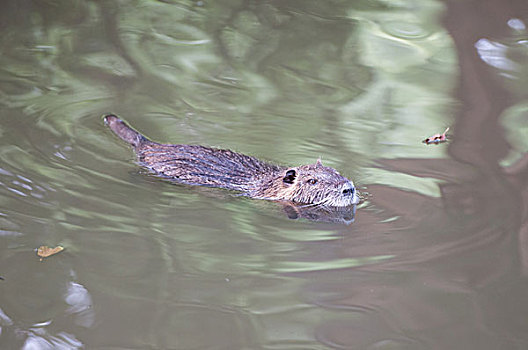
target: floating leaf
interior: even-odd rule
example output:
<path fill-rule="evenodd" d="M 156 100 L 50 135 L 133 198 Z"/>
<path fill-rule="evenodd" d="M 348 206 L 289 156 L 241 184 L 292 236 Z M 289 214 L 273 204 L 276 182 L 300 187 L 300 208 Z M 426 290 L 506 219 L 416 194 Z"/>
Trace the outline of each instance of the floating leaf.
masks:
<path fill-rule="evenodd" d="M 61 246 L 54 247 L 56 248 L 51 248 L 47 246 L 40 246 L 37 250 L 37 255 L 42 258 L 45 258 L 58 253 L 65 249 Z"/>
<path fill-rule="evenodd" d="M 436 134 L 423 140 L 422 142 L 428 145 L 431 144 L 436 144 L 447 142 L 447 140 L 449 137 L 447 134 L 449 127 L 441 134 Z"/>

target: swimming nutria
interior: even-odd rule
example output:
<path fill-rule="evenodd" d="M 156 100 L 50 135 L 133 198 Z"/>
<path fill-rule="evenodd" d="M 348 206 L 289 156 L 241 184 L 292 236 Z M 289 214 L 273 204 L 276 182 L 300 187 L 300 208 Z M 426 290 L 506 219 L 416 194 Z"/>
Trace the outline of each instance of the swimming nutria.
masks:
<path fill-rule="evenodd" d="M 338 207 L 347 206 L 358 203 L 358 199 L 354 185 L 351 181 L 339 174 L 335 169 L 323 166 L 320 160 L 313 164 L 286 168 L 261 161 L 256 158 L 227 150 L 191 145 L 182 145 L 160 144 L 149 140 L 144 136 L 131 128 L 124 122 L 114 115 L 105 115 L 104 121 L 114 133 L 133 147 L 140 163 L 157 174 L 178 183 L 216 187 L 240 191 L 251 198 L 273 200 L 283 200 L 298 203 L 333 206 Z"/>

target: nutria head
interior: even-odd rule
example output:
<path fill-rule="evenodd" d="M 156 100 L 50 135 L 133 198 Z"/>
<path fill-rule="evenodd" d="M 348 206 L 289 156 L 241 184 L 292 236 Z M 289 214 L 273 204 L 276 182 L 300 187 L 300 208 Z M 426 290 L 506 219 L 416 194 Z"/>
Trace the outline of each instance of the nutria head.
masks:
<path fill-rule="evenodd" d="M 275 177 L 270 181 L 262 186 L 259 197 L 263 198 L 279 200 L 285 200 L 298 203 L 322 205 L 337 207 L 348 206 L 359 202 L 353 182 L 342 176 L 334 169 L 329 167 L 323 166 L 319 159 L 315 164 L 306 165 L 284 169 Z"/>

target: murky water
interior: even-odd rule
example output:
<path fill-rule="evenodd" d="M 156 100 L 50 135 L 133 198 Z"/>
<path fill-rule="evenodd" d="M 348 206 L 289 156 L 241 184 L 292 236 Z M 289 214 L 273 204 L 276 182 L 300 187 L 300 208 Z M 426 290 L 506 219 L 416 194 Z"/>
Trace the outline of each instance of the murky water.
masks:
<path fill-rule="evenodd" d="M 528 7 L 525 1 L 328 1 L 8 1 L 0 2 L 0 203 L 0 348 L 11 349 L 105 348 L 110 349 L 522 349 L 528 348 L 528 188 L 528 102 Z M 319 158 L 356 182 L 364 198 L 355 213 L 300 213 L 277 203 L 251 200 L 223 190 L 173 185 L 151 176 L 137 167 L 130 149 L 103 127 L 101 115 L 115 112 L 155 141 L 198 144 L 228 148 L 284 165 L 310 163 Z M 449 127 L 452 136 L 448 144 L 426 146 L 420 141 Z M 66 247 L 63 252 L 40 261 L 34 250 L 41 245 Z"/>

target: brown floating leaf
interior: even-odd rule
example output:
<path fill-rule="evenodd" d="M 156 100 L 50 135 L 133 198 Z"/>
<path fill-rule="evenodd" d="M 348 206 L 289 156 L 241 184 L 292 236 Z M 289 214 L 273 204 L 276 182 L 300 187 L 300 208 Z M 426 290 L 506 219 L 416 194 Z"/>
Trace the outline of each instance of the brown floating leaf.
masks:
<path fill-rule="evenodd" d="M 40 257 L 44 258 L 58 253 L 65 249 L 61 246 L 54 247 L 56 248 L 51 248 L 47 246 L 40 246 L 37 251 L 37 255 Z"/>
<path fill-rule="evenodd" d="M 423 140 L 422 142 L 428 145 L 430 144 L 434 144 L 437 145 L 441 143 L 447 142 L 447 141 L 449 137 L 447 134 L 448 130 L 449 132 L 449 127 L 441 134 L 436 134 Z"/>

